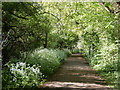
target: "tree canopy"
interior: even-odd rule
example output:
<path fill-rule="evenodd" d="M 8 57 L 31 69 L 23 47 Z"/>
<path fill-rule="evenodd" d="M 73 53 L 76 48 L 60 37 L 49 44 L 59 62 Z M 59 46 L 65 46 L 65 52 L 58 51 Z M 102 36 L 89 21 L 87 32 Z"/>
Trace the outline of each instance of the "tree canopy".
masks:
<path fill-rule="evenodd" d="M 95 68 L 99 70 L 99 69 L 107 72 L 107 69 L 112 72 L 116 75 L 118 68 L 117 69 L 118 63 L 118 52 L 119 46 L 118 48 L 120 37 L 120 32 L 118 32 L 118 28 L 120 24 L 118 23 L 119 19 L 119 11 L 120 3 L 118 2 L 99 2 L 101 3 L 93 2 L 89 3 L 85 2 L 79 2 L 75 1 L 77 2 L 3 2 L 2 5 L 2 21 L 3 25 L 2 30 L 2 39 L 3 51 L 2 49 L 3 57 L 3 63 L 9 62 L 10 58 L 21 58 L 21 56 L 24 52 L 28 52 L 32 51 L 37 48 L 48 48 L 55 49 L 57 48 L 62 49 L 66 48 L 71 49 L 76 48 L 81 49 L 83 54 L 89 61 L 91 65 Z M 98 66 L 102 65 L 103 67 L 101 68 Z"/>

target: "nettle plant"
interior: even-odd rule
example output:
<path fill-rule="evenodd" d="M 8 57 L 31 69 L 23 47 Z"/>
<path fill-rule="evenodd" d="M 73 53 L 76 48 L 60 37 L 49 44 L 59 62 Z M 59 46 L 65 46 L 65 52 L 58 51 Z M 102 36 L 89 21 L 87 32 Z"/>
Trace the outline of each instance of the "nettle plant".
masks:
<path fill-rule="evenodd" d="M 37 65 L 30 66 L 30 64 L 28 64 L 21 62 L 17 62 L 16 64 L 12 63 L 7 64 L 8 68 L 9 68 L 12 79 L 10 82 L 12 83 L 16 83 L 12 86 L 8 88 L 12 88 L 23 87 L 21 88 L 30 87 L 35 87 L 41 84 L 42 84 L 42 83 L 44 76 L 41 72 L 40 69 L 41 66 Z"/>

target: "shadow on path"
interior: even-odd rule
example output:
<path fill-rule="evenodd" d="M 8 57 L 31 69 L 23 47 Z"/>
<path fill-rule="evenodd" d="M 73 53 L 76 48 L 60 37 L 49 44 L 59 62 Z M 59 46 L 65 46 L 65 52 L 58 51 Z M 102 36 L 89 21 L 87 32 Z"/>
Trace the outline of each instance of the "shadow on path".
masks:
<path fill-rule="evenodd" d="M 85 59 L 81 54 L 72 54 L 66 61 L 64 65 L 62 65 L 58 71 L 47 81 L 49 82 L 47 82 L 41 87 L 45 88 L 50 89 L 52 90 L 58 88 L 56 89 L 65 90 L 79 90 L 77 89 L 82 90 L 80 89 L 85 90 L 106 90 L 110 89 L 108 90 L 114 90 L 112 89 L 106 85 L 106 84 L 102 78 L 96 73 L 96 71 L 91 68 L 88 63 Z"/>

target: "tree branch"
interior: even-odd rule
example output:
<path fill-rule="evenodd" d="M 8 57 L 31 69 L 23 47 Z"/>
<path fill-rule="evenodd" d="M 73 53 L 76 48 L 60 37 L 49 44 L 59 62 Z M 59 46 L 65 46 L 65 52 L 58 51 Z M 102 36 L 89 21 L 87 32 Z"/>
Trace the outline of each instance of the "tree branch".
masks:
<path fill-rule="evenodd" d="M 101 2 L 101 4 L 108 12 L 113 13 L 114 13 L 114 10 L 110 9 L 109 7 L 104 5 L 104 2 Z"/>
<path fill-rule="evenodd" d="M 17 17 L 18 18 L 24 19 L 28 19 L 28 18 L 20 16 L 17 15 L 12 12 L 8 11 L 7 12 Z"/>
<path fill-rule="evenodd" d="M 10 12 L 11 14 L 17 17 L 22 19 L 26 19 L 27 21 L 28 18 L 16 15 L 16 14 Z"/>
<path fill-rule="evenodd" d="M 38 14 L 42 14 L 46 14 L 44 13 L 52 15 L 53 16 L 59 20 L 61 19 L 59 18 L 53 14 L 49 12 L 45 12 L 41 13 Z"/>

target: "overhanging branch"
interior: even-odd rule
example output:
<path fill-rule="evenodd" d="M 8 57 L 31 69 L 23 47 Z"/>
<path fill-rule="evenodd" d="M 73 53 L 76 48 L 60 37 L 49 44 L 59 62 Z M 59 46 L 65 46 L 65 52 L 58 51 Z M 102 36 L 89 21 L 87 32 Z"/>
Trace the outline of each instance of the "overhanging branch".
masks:
<path fill-rule="evenodd" d="M 9 13 L 12 15 L 13 15 L 18 18 L 24 19 L 28 19 L 28 18 L 17 15 L 10 11 L 6 11 Z"/>
<path fill-rule="evenodd" d="M 49 12 L 45 12 L 41 13 L 38 14 L 42 14 L 46 14 L 44 13 L 52 15 L 53 16 L 59 20 L 61 19 L 59 18 L 53 14 Z"/>
<path fill-rule="evenodd" d="M 101 2 L 101 4 L 108 12 L 113 13 L 114 13 L 114 10 L 110 9 L 109 7 L 104 5 L 104 2 Z"/>

